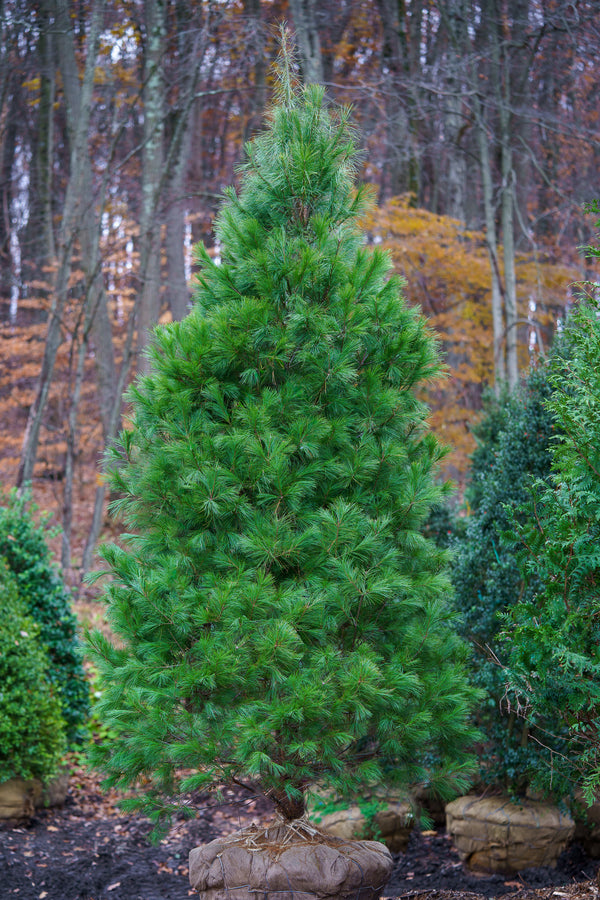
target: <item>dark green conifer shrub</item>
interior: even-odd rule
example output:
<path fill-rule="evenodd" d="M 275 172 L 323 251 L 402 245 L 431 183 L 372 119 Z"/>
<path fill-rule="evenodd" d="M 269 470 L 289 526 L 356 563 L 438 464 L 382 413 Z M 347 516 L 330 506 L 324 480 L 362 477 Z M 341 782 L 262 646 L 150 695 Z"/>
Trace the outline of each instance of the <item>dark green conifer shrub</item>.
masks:
<path fill-rule="evenodd" d="M 455 557 L 452 572 L 457 607 L 462 617 L 462 632 L 473 645 L 472 672 L 475 684 L 484 691 L 484 698 L 477 710 L 477 721 L 485 735 L 486 749 L 482 756 L 481 779 L 517 794 L 523 793 L 533 780 L 537 788 L 544 788 L 552 774 L 553 759 L 546 736 L 551 731 L 554 750 L 564 747 L 564 730 L 556 717 L 532 717 L 527 723 L 516 713 L 515 696 L 506 690 L 506 666 L 510 653 L 511 636 L 504 633 L 502 615 L 520 601 L 526 601 L 540 589 L 541 583 L 535 572 L 525 579 L 517 566 L 521 544 L 516 537 L 506 538 L 514 513 L 527 497 L 531 478 L 549 479 L 551 457 L 548 449 L 555 434 L 554 418 L 545 403 L 550 397 L 547 365 L 541 363 L 530 374 L 522 389 L 499 399 L 489 397 L 486 414 L 476 428 L 477 447 L 473 455 L 470 484 L 466 497 L 469 511 L 462 534 L 454 540 Z"/>
<path fill-rule="evenodd" d="M 511 612 L 507 625 L 513 650 L 510 661 L 513 688 L 518 692 L 524 721 L 553 717 L 561 720 L 569 734 L 568 753 L 556 753 L 556 768 L 564 771 L 576 783 L 585 783 L 590 801 L 600 784 L 600 317 L 598 302 L 582 303 L 571 316 L 565 329 L 564 352 L 554 358 L 550 375 L 552 394 L 547 406 L 556 420 L 558 435 L 551 445 L 551 481 L 536 482 L 514 525 L 524 548 L 521 557 L 522 576 L 531 587 Z"/>
<path fill-rule="evenodd" d="M 40 639 L 47 649 L 48 667 L 47 675 L 60 700 L 63 717 L 67 725 L 69 742 L 83 738 L 85 724 L 89 711 L 89 690 L 82 662 L 82 648 L 76 632 L 76 619 L 72 610 L 68 591 L 52 563 L 49 549 L 46 540 L 47 520 L 42 519 L 39 525 L 33 519 L 33 508 L 28 495 L 18 496 L 15 491 L 3 497 L 3 503 L 0 507 L 0 557 L 4 558 L 15 580 L 19 596 L 28 613 L 40 627 Z"/>
<path fill-rule="evenodd" d="M 15 777 L 46 780 L 56 772 L 66 748 L 65 726 L 57 693 L 48 680 L 48 659 L 40 640 L 39 627 L 26 613 L 25 605 L 19 600 L 15 579 L 0 557 L 0 604 L 2 611 L 0 618 L 0 783 Z"/>
<path fill-rule="evenodd" d="M 305 790 L 316 782 L 345 796 L 378 782 L 406 783 L 430 778 L 425 755 L 436 758 L 439 786 L 463 785 L 471 732 L 467 712 L 472 691 L 463 671 L 464 646 L 456 634 L 448 596 L 447 556 L 420 532 L 430 508 L 443 494 L 433 478 L 443 450 L 426 426 L 427 410 L 414 391 L 438 371 L 435 343 L 420 315 L 406 305 L 386 254 L 368 251 L 356 222 L 365 205 L 365 191 L 354 187 L 355 148 L 347 113 L 329 114 L 317 86 L 296 94 L 285 72 L 268 129 L 250 144 L 239 193 L 229 190 L 215 226 L 222 259 L 217 266 L 202 248 L 196 306 L 185 320 L 156 330 L 150 374 L 138 380 L 131 392 L 131 428 L 122 433 L 109 465 L 111 486 L 123 497 L 112 505 L 130 528 L 123 547 L 107 546 L 103 552 L 113 578 L 108 590 L 109 620 L 119 639 L 114 645 L 97 633 L 91 638 L 104 692 L 97 709 L 118 737 L 96 748 L 94 758 L 114 785 L 128 786 L 140 779 L 140 803 L 156 808 L 165 794 L 240 782 L 266 792 L 288 820 L 305 812 Z"/>

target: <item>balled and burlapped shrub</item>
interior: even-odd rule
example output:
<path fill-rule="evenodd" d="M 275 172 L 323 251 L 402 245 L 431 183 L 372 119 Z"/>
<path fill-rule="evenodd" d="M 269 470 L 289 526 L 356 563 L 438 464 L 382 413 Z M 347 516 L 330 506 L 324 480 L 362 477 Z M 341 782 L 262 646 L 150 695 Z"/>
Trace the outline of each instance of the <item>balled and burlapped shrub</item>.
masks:
<path fill-rule="evenodd" d="M 48 679 L 48 659 L 40 639 L 40 628 L 26 612 L 26 608 L 18 596 L 16 583 L 4 560 L 0 558 L 0 603 L 2 611 L 0 618 L 0 783 L 15 777 L 26 779 L 37 778 L 45 781 L 55 773 L 66 749 L 65 730 L 58 693 Z"/>
<path fill-rule="evenodd" d="M 515 519 L 524 519 L 519 509 L 528 496 L 532 479 L 547 480 L 550 475 L 551 459 L 549 448 L 555 435 L 554 417 L 546 405 L 551 393 L 547 364 L 540 363 L 529 375 L 523 387 L 499 400 L 490 397 L 486 414 L 476 429 L 477 448 L 473 455 L 470 485 L 466 495 L 469 511 L 461 532 L 452 543 L 455 555 L 452 574 L 457 606 L 462 618 L 461 630 L 473 646 L 472 668 L 473 680 L 485 693 L 477 709 L 477 720 L 485 736 L 486 752 L 482 754 L 481 779 L 518 794 L 523 793 L 532 781 L 539 788 L 549 787 L 549 781 L 559 791 L 563 789 L 556 777 L 556 761 L 552 752 L 566 749 L 565 732 L 558 718 L 532 717 L 528 722 L 519 716 L 516 694 L 507 689 L 507 668 L 512 644 L 503 616 L 517 604 L 534 595 L 541 585 L 534 571 L 525 579 L 517 564 L 522 546 L 516 535 L 508 536 Z"/>
<path fill-rule="evenodd" d="M 47 541 L 47 521 L 42 518 L 39 524 L 34 520 L 33 514 L 35 510 L 27 494 L 20 496 L 13 492 L 4 497 L 0 510 L 0 552 L 15 580 L 19 597 L 27 612 L 40 627 L 40 639 L 46 648 L 48 664 L 47 676 L 60 700 L 62 715 L 66 723 L 69 742 L 76 741 L 85 735 L 84 727 L 89 711 L 89 688 L 83 665 L 82 645 L 77 635 L 77 624 L 71 605 L 68 591 L 52 563 Z"/>
<path fill-rule="evenodd" d="M 442 496 L 434 478 L 443 450 L 426 426 L 427 411 L 416 391 L 439 370 L 435 342 L 420 315 L 406 304 L 386 254 L 368 250 L 356 221 L 365 207 L 365 191 L 354 188 L 355 146 L 346 113 L 330 115 L 316 86 L 296 94 L 285 77 L 267 130 L 250 145 L 239 192 L 227 193 L 215 226 L 222 261 L 217 266 L 202 248 L 195 308 L 184 321 L 159 328 L 154 335 L 151 371 L 131 389 L 131 427 L 123 432 L 109 464 L 109 483 L 122 496 L 113 506 L 129 530 L 121 545 L 103 548 L 110 572 L 108 617 L 118 639 L 113 645 L 99 633 L 92 638 L 103 694 L 97 708 L 117 737 L 96 749 L 95 761 L 104 768 L 109 783 L 125 787 L 139 780 L 149 808 L 177 791 L 238 783 L 268 793 L 286 820 L 303 815 L 307 789 L 316 782 L 346 796 L 380 781 L 404 784 L 431 778 L 426 759 L 436 758 L 440 785 L 464 784 L 470 729 L 467 710 L 472 691 L 463 670 L 464 646 L 455 633 L 446 555 L 420 533 L 430 508 Z"/>

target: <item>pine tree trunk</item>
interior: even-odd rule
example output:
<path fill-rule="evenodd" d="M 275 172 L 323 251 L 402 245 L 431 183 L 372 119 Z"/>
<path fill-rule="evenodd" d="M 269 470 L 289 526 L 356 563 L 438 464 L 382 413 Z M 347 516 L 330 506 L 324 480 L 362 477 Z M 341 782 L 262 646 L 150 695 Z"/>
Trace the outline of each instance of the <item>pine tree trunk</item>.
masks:
<path fill-rule="evenodd" d="M 290 799 L 284 791 L 273 791 L 270 795 L 278 810 L 286 820 L 291 821 L 302 817 L 306 811 L 305 799 L 300 800 Z"/>

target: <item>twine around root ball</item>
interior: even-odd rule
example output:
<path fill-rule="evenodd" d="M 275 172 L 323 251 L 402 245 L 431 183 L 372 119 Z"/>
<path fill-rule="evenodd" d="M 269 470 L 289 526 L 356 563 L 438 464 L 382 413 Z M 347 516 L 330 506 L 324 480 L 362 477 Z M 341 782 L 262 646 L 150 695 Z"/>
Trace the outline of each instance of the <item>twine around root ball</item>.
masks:
<path fill-rule="evenodd" d="M 265 827 L 260 827 L 253 824 L 242 830 L 231 834 L 220 840 L 224 844 L 236 844 L 244 847 L 251 851 L 256 851 L 268 849 L 281 852 L 289 847 L 296 839 L 313 844 L 327 844 L 331 846 L 338 846 L 345 843 L 344 839 L 334 836 L 323 831 L 310 822 L 307 814 L 293 820 L 286 819 L 279 813 L 275 813 L 273 822 Z"/>
<path fill-rule="evenodd" d="M 324 832 L 309 822 L 306 816 L 292 821 L 276 815 L 275 821 L 266 827 L 251 826 L 190 852 L 190 884 L 208 900 L 247 900 L 249 894 L 259 894 L 266 900 L 284 900 L 283 894 L 295 900 L 330 900 L 341 897 L 356 900 L 373 900 L 389 878 L 393 864 L 391 855 L 385 845 L 371 841 L 347 840 Z"/>

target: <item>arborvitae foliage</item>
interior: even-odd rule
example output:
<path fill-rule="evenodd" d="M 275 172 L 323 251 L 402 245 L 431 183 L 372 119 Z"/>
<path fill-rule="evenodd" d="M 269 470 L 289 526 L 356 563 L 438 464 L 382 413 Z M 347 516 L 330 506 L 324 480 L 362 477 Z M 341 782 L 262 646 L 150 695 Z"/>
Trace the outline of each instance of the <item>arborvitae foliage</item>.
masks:
<path fill-rule="evenodd" d="M 466 496 L 469 512 L 464 533 L 454 541 L 455 558 L 452 573 L 458 609 L 462 616 L 462 630 L 473 646 L 473 680 L 486 692 L 476 715 L 486 739 L 486 752 L 482 754 L 481 776 L 483 781 L 502 786 L 515 793 L 522 793 L 532 780 L 542 788 L 546 775 L 551 776 L 552 756 L 546 748 L 548 729 L 553 733 L 554 749 L 562 745 L 558 736 L 562 729 L 557 719 L 534 717 L 526 723 L 515 713 L 514 696 L 506 692 L 506 673 L 502 666 L 507 664 L 510 651 L 510 636 L 501 635 L 504 626 L 500 616 L 520 600 L 530 599 L 540 587 L 540 581 L 534 572 L 524 580 L 516 561 L 521 547 L 519 540 L 505 538 L 514 512 L 526 499 L 531 478 L 548 479 L 551 460 L 549 447 L 555 433 L 553 416 L 546 406 L 550 393 L 547 365 L 540 364 L 530 375 L 522 389 L 497 401 L 490 397 L 486 415 L 475 430 L 478 446 L 472 457 L 471 483 Z"/>
<path fill-rule="evenodd" d="M 2 611 L 0 624 L 0 783 L 16 776 L 26 779 L 34 777 L 44 780 L 53 775 L 59 765 L 66 747 L 64 721 L 61 715 L 61 706 L 57 692 L 48 680 L 48 659 L 40 640 L 39 627 L 26 613 L 26 608 L 19 598 L 14 577 L 8 569 L 4 560 L 0 558 L 0 603 Z"/>
<path fill-rule="evenodd" d="M 52 563 L 47 541 L 47 521 L 42 518 L 39 524 L 32 518 L 35 511 L 28 494 L 18 495 L 12 492 L 3 498 L 4 505 L 0 505 L 0 557 L 4 558 L 15 579 L 19 596 L 28 613 L 40 627 L 40 638 L 48 653 L 48 678 L 55 688 L 60 699 L 62 715 L 66 723 L 69 742 L 81 740 L 85 733 L 84 727 L 89 711 L 89 689 L 83 666 L 82 648 L 76 632 L 76 619 L 72 610 L 68 591 Z"/>
<path fill-rule="evenodd" d="M 268 129 L 249 145 L 239 193 L 228 192 L 216 224 L 220 265 L 200 249 L 201 272 L 194 309 L 184 321 L 156 331 L 150 373 L 131 390 L 132 426 L 122 433 L 110 469 L 110 485 L 123 496 L 113 507 L 134 533 L 124 536 L 125 548 L 103 548 L 114 579 L 108 589 L 110 622 L 119 638 L 114 645 L 96 633 L 93 640 L 104 692 L 98 708 L 118 737 L 95 753 L 111 784 L 127 786 L 139 779 L 150 808 L 162 794 L 241 781 L 267 792 L 287 819 L 304 813 L 306 788 L 317 781 L 347 795 L 369 783 L 418 781 L 431 776 L 424 762 L 427 752 L 438 760 L 440 784 L 461 783 L 470 731 L 467 706 L 471 691 L 462 669 L 463 646 L 454 632 L 445 554 L 419 532 L 431 505 L 441 497 L 433 476 L 443 451 L 425 423 L 427 412 L 414 390 L 439 369 L 434 341 L 420 316 L 406 305 L 386 254 L 368 251 L 356 222 L 365 205 L 364 191 L 354 188 L 355 147 L 346 112 L 330 115 L 316 86 L 296 93 L 285 74 Z"/>
<path fill-rule="evenodd" d="M 548 407 L 555 418 L 560 435 L 551 445 L 552 473 L 550 483 L 538 482 L 532 489 L 530 500 L 521 512 L 527 519 L 516 529 L 524 547 L 521 563 L 524 576 L 533 587 L 515 608 L 509 622 L 513 652 L 511 660 L 512 682 L 521 697 L 523 718 L 554 717 L 561 720 L 570 733 L 568 753 L 556 755 L 556 764 L 576 781 L 586 781 L 590 801 L 600 785 L 600 323 L 598 303 L 583 304 L 572 314 L 566 329 L 564 345 L 566 353 L 554 359 L 550 379 L 553 391 Z"/>

